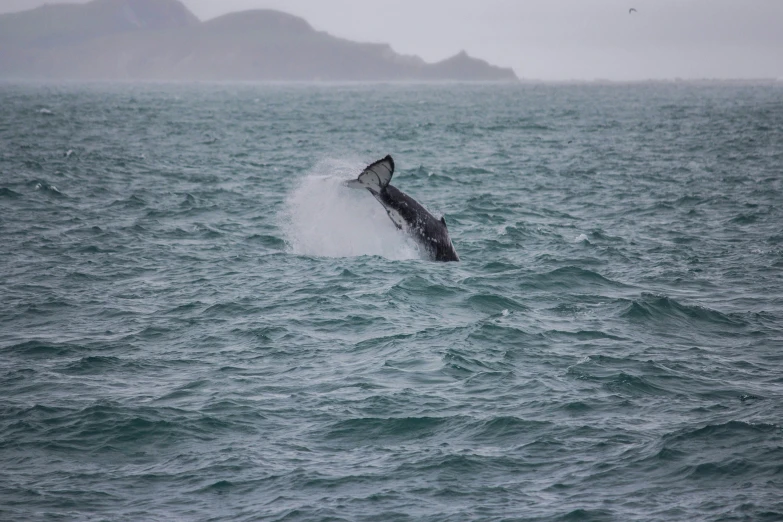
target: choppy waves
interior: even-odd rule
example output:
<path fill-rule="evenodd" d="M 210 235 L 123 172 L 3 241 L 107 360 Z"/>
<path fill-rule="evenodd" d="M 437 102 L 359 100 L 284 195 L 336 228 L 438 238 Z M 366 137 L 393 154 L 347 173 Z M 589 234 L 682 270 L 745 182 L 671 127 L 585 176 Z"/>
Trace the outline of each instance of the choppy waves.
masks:
<path fill-rule="evenodd" d="M 781 402 L 783 330 L 780 149 L 783 111 L 777 87 L 644 86 L 16 86 L 0 88 L 0 374 L 0 519 L 261 520 L 779 520 L 783 436 Z M 341 186 L 367 163 L 388 153 L 396 157 L 395 184 L 447 220 L 461 263 L 425 262 L 370 195 Z M 385 125 L 367 130 L 366 107 Z"/>

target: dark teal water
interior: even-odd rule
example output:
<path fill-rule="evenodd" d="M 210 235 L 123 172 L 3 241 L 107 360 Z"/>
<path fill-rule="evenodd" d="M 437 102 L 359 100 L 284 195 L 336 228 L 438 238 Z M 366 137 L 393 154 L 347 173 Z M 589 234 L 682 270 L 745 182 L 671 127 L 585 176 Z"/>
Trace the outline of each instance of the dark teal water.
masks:
<path fill-rule="evenodd" d="M 706 85 L 566 86 L 40 85 L 1 84 L 0 88 L 0 520 L 767 520 L 783 517 L 783 87 Z M 393 183 L 446 220 L 462 263 L 425 262 L 370 195 L 339 185 L 388 152 L 398 163 Z"/>

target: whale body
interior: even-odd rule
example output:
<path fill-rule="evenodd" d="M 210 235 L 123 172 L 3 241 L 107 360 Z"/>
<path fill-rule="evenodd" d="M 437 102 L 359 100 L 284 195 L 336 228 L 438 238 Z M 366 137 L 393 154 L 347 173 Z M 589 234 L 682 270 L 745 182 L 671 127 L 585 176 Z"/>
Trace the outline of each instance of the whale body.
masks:
<path fill-rule="evenodd" d="M 366 189 L 382 204 L 395 226 L 408 234 L 419 244 L 432 260 L 439 261 L 460 261 L 449 236 L 444 217 L 437 219 L 420 204 L 409 196 L 390 184 L 394 169 L 394 162 L 391 156 L 387 156 L 367 166 L 355 180 L 348 181 L 346 185 L 352 188 Z"/>

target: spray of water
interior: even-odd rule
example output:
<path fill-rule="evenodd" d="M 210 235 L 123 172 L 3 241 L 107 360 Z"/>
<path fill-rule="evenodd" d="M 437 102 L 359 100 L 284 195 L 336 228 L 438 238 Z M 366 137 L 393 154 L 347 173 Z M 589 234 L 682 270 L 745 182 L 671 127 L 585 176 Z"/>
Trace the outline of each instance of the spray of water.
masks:
<path fill-rule="evenodd" d="M 395 260 L 419 258 L 419 251 L 413 242 L 393 225 L 382 206 L 367 191 L 348 188 L 343 185 L 346 180 L 355 178 L 365 165 L 359 163 L 337 160 L 327 160 L 319 163 L 302 179 L 288 196 L 281 218 L 281 227 L 293 252 L 297 254 L 330 257 L 350 257 L 366 255 L 375 255 Z"/>

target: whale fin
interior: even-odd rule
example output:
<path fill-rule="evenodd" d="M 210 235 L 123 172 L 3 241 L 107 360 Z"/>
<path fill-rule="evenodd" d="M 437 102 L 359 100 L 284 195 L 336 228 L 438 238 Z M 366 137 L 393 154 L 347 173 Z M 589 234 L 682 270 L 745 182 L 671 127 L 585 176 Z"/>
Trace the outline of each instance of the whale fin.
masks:
<path fill-rule="evenodd" d="M 388 155 L 381 159 L 371 164 L 364 169 L 357 179 L 346 182 L 347 186 L 353 188 L 366 188 L 374 193 L 379 193 L 390 183 L 394 170 L 394 164 L 392 156 Z"/>

